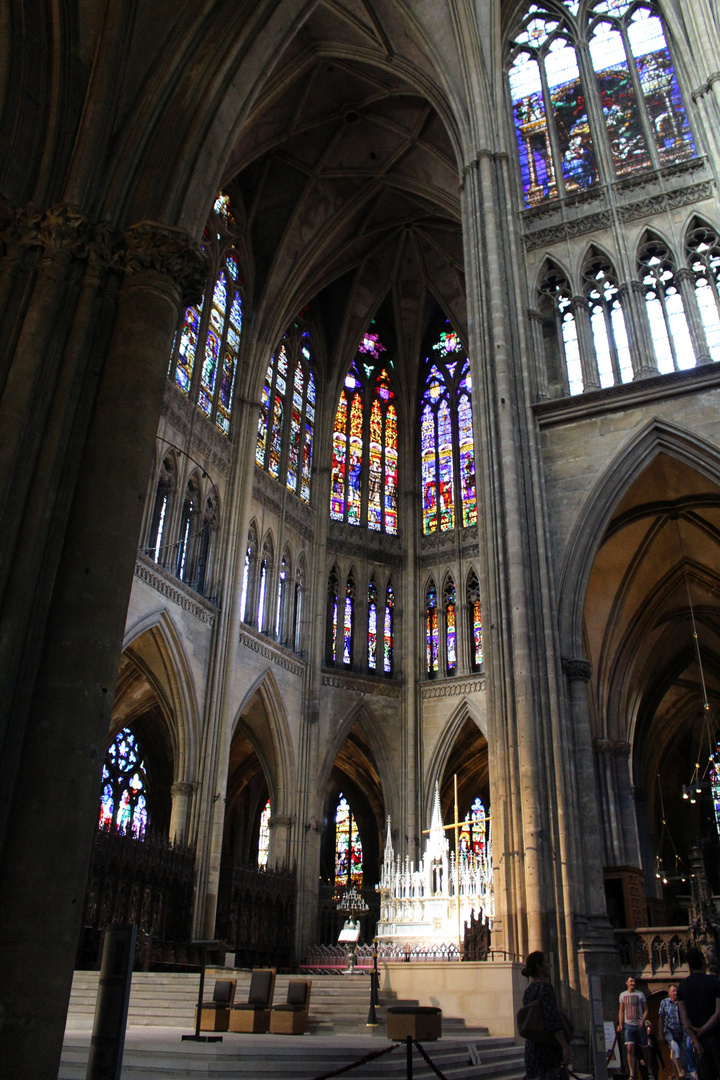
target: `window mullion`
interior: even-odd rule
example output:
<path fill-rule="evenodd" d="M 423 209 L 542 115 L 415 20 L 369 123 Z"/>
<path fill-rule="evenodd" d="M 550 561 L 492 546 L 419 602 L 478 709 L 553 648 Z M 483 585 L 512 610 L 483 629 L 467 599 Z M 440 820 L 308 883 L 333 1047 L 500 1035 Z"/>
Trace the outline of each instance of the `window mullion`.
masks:
<path fill-rule="evenodd" d="M 611 366 L 613 375 L 613 381 L 615 385 L 620 385 L 622 381 L 620 369 L 619 357 L 615 340 L 612 323 L 610 305 L 606 300 L 602 300 L 601 303 L 608 341 L 610 353 Z"/>
<path fill-rule="evenodd" d="M 188 392 L 188 398 L 193 404 L 197 404 L 198 400 L 207 343 L 207 339 L 210 322 L 210 316 L 213 304 L 212 299 L 217 278 L 217 272 L 212 279 L 212 288 L 207 289 L 204 298 L 198 332 L 197 343 L 192 376 Z"/>
<path fill-rule="evenodd" d="M 608 133 L 599 96 L 596 73 L 592 63 L 588 43 L 583 41 L 576 44 L 576 52 L 580 74 L 581 85 L 585 93 L 585 101 L 593 147 L 598 167 L 599 181 L 607 186 L 615 177 L 615 171 Z"/>
<path fill-rule="evenodd" d="M 674 370 L 679 370 L 677 355 L 669 317 L 666 306 L 665 291 L 661 284 L 657 283 L 661 286 L 656 289 L 660 303 L 673 361 Z"/>
<path fill-rule="evenodd" d="M 649 123 L 645 98 L 640 81 L 635 58 L 631 48 L 629 38 L 625 24 L 619 25 L 628 62 L 628 68 L 635 93 L 642 127 L 652 164 L 655 169 L 660 168 L 660 162 L 653 131 Z"/>
<path fill-rule="evenodd" d="M 562 171 L 562 163 L 557 140 L 555 116 L 545 70 L 545 54 L 538 56 L 538 60 L 545 111 L 547 119 L 547 126 L 556 185 L 558 197 L 565 197 L 565 193 L 564 177 Z"/>

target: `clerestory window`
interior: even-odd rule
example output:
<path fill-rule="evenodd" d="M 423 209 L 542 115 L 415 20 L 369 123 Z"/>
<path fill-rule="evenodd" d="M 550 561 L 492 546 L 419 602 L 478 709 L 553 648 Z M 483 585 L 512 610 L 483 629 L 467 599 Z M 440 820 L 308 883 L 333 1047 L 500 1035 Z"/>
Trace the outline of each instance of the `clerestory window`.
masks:
<path fill-rule="evenodd" d="M 225 435 L 229 435 L 242 326 L 242 277 L 234 241 L 238 231 L 228 196 L 220 192 L 216 200 L 203 236 L 203 247 L 209 256 L 210 270 L 207 289 L 200 303 L 186 308 L 182 326 L 177 334 L 168 376 Z"/>
<path fill-rule="evenodd" d="M 360 343 L 358 359 L 353 362 L 345 378 L 336 410 L 333 433 L 330 515 L 332 520 L 357 526 L 364 525 L 372 530 L 394 535 L 398 532 L 397 490 L 398 486 L 398 423 L 395 396 L 389 371 L 393 361 L 384 362 L 380 355 L 386 351 L 377 333 L 367 332 Z"/>
<path fill-rule="evenodd" d="M 316 394 L 315 379 L 310 366 L 313 362 L 309 327 L 299 319 L 286 332 L 268 366 L 261 395 L 256 446 L 256 464 L 285 485 L 306 503 L 310 502 L 311 480 Z"/>
<path fill-rule="evenodd" d="M 477 523 L 477 504 L 472 402 L 471 397 L 472 384 L 468 358 L 456 332 L 448 324 L 434 344 L 426 361 L 420 420 L 422 524 L 424 534 L 473 525 Z"/>
<path fill-rule="evenodd" d="M 510 43 L 508 67 L 509 88 L 519 159 L 524 200 L 527 207 L 585 190 L 646 169 L 655 169 L 689 160 L 697 154 L 662 23 L 654 4 L 631 0 L 548 0 L 528 6 Z"/>

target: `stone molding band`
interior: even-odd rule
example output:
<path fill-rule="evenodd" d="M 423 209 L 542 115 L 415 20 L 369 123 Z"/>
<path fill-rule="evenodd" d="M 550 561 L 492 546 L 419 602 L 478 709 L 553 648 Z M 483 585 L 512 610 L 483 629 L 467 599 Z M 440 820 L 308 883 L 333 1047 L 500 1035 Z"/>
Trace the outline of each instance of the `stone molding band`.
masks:
<path fill-rule="evenodd" d="M 595 751 L 599 755 L 624 759 L 629 758 L 631 750 L 631 744 L 626 741 L 603 739 L 595 739 L 593 743 Z"/>
<path fill-rule="evenodd" d="M 562 658 L 562 668 L 563 672 L 570 681 L 578 680 L 588 682 L 592 675 L 592 666 L 589 661 L 582 658 L 571 659 L 569 658 Z"/>
<path fill-rule="evenodd" d="M 45 259 L 61 258 L 86 260 L 99 266 L 131 276 L 150 271 L 169 279 L 180 292 L 183 304 L 198 302 L 207 280 L 207 257 L 201 246 L 184 229 L 151 221 L 143 221 L 133 224 L 123 234 L 106 221 L 93 223 L 77 208 L 69 204 L 61 203 L 42 209 L 29 202 L 18 209 L 5 199 L 0 204 L 0 248 L 5 256 L 18 257 L 24 252 L 33 252 Z"/>

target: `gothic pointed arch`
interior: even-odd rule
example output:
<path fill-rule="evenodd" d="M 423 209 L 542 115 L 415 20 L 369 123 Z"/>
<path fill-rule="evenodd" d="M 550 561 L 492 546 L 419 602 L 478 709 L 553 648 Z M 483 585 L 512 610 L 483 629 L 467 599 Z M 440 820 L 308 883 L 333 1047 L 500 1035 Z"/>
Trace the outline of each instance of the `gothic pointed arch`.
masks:
<path fill-rule="evenodd" d="M 482 783 L 487 790 L 489 802 L 488 755 L 488 720 L 484 709 L 485 701 L 484 697 L 463 698 L 448 717 L 429 755 L 423 779 L 423 821 L 429 821 L 432 808 L 436 783 L 447 777 L 452 780 L 453 753 L 456 747 L 464 747 L 467 742 L 468 759 L 471 763 L 470 776 L 458 780 L 459 792 L 469 797 L 469 792 Z M 446 810 L 448 789 L 446 782 L 441 793 L 441 803 Z M 477 766 L 480 761 L 483 768 L 478 772 Z M 473 762 L 473 755 L 479 760 Z"/>

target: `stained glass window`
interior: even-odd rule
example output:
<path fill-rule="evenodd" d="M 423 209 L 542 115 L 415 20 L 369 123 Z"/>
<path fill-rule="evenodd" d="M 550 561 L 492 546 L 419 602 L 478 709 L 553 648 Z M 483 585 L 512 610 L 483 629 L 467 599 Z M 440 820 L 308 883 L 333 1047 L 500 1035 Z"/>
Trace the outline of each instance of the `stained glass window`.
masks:
<path fill-rule="evenodd" d="M 445 639 L 446 648 L 445 652 L 446 670 L 448 675 L 454 674 L 457 668 L 457 636 L 456 613 L 456 595 L 454 583 L 450 577 L 446 582 L 444 588 Z"/>
<path fill-rule="evenodd" d="M 469 812 L 460 828 L 459 837 L 460 851 L 468 854 L 472 854 L 484 860 L 487 854 L 487 825 L 488 817 L 481 799 L 477 797 L 474 801 Z"/>
<path fill-rule="evenodd" d="M 305 570 L 302 558 L 296 570 L 295 581 L 293 623 L 292 642 L 292 646 L 295 652 L 300 652 L 302 645 L 302 633 L 303 601 L 305 582 Z"/>
<path fill-rule="evenodd" d="M 261 393 L 255 456 L 256 464 L 267 471 L 275 480 L 284 477 L 286 486 L 306 502 L 310 502 L 310 484 L 315 416 L 315 378 L 311 369 L 310 332 L 299 319 L 286 332 L 267 369 Z"/>
<path fill-rule="evenodd" d="M 467 587 L 467 600 L 469 616 L 469 624 L 471 644 L 471 669 L 478 672 L 483 664 L 482 622 L 480 596 L 478 580 L 473 570 L 468 576 Z"/>
<path fill-rule="evenodd" d="M 287 555 L 283 555 L 281 560 L 280 569 L 278 577 L 278 587 L 276 613 L 275 628 L 275 637 L 277 641 L 283 641 L 285 636 L 286 611 L 289 565 L 289 559 Z"/>
<path fill-rule="evenodd" d="M 386 599 L 383 630 L 383 670 L 386 675 L 392 674 L 394 658 L 394 606 L 395 602 L 394 591 L 391 584 L 388 584 L 386 592 Z"/>
<path fill-rule="evenodd" d="M 339 581 L 337 568 L 333 568 L 328 578 L 328 588 L 327 651 L 328 662 L 334 664 L 338 659 L 339 603 Z"/>
<path fill-rule="evenodd" d="M 169 554 L 172 550 L 172 544 L 168 542 L 167 531 L 170 515 L 170 506 L 176 482 L 176 468 L 174 455 L 169 454 L 163 461 L 159 472 L 154 504 L 149 527 L 146 550 L 147 554 L 158 563 L 165 565 L 168 561 Z"/>
<path fill-rule="evenodd" d="M 355 588 L 352 575 L 350 575 L 347 582 L 343 610 L 343 642 L 342 661 L 345 666 L 351 666 L 353 659 L 354 606 Z"/>
<path fill-rule="evenodd" d="M 720 836 L 720 744 L 715 753 L 710 759 L 710 776 L 711 794 L 716 827 Z"/>
<path fill-rule="evenodd" d="M 377 667 L 378 623 L 378 612 L 377 587 L 374 579 L 371 579 L 368 588 L 368 666 L 371 671 L 375 671 Z"/>
<path fill-rule="evenodd" d="M 242 279 L 233 243 L 237 231 L 229 196 L 221 192 L 217 197 L 203 237 L 203 246 L 209 258 L 210 266 L 209 283 L 204 297 L 199 304 L 187 308 L 178 334 L 170 365 L 169 376 L 178 386 L 225 435 L 229 434 L 234 389 L 242 326 Z"/>
<path fill-rule="evenodd" d="M 362 844 L 359 831 L 350 807 L 342 792 L 338 800 L 335 817 L 335 887 L 342 888 L 354 885 L 361 888 L 363 875 L 363 859 Z"/>
<path fill-rule="evenodd" d="M 258 848 L 258 867 L 265 868 L 268 863 L 270 831 L 269 828 L 269 823 L 271 815 L 271 801 L 268 799 L 261 813 L 260 818 Z"/>
<path fill-rule="evenodd" d="M 135 736 L 130 728 L 125 727 L 119 732 L 108 749 L 103 767 L 99 822 L 100 829 L 140 840 L 144 840 L 148 823 L 147 784 L 147 773 L 146 766 Z"/>
<path fill-rule="evenodd" d="M 658 369 L 662 374 L 695 366 L 696 358 L 685 314 L 681 293 L 675 278 L 675 267 L 673 258 L 665 242 L 656 237 L 648 237 L 641 246 L 638 255 L 639 275 L 644 287 L 646 308 L 650 326 Z"/>
<path fill-rule="evenodd" d="M 257 537 L 255 526 L 251 525 L 248 536 L 243 571 L 240 604 L 240 618 L 247 623 L 251 621 L 251 599 L 254 573 L 256 568 L 257 546 Z"/>
<path fill-rule="evenodd" d="M 387 368 L 363 360 L 352 364 L 345 378 L 338 402 L 333 429 L 330 511 L 331 519 L 355 525 L 365 525 L 372 530 L 395 535 L 398 527 L 397 506 L 398 457 L 397 412 L 394 401 L 395 395 Z M 359 351 L 365 356 L 377 360 L 385 348 L 378 340 L 379 335 L 365 335 Z"/>
<path fill-rule="evenodd" d="M 709 353 L 714 362 L 720 359 L 720 238 L 716 229 L 703 223 L 695 222 L 687 235 L 686 244 L 689 265 L 695 277 L 695 291 Z"/>
<path fill-rule="evenodd" d="M 439 672 L 439 638 L 438 615 L 437 594 L 434 584 L 430 583 L 426 592 L 426 670 L 428 675 L 433 676 Z"/>
<path fill-rule="evenodd" d="M 614 170 L 614 177 L 684 161 L 696 154 L 683 101 L 659 16 L 646 5 L 634 6 L 624 0 L 603 0 L 586 8 L 584 25 L 578 24 L 579 3 L 565 3 L 566 15 L 550 5 L 531 4 L 510 44 L 508 77 L 525 205 L 529 208 L 549 199 L 589 189 L 600 179 L 593 143 L 606 134 L 594 132 L 586 102 L 591 96 L 596 101 L 596 114 L 604 119 Z M 594 82 L 585 83 L 581 74 L 580 52 L 586 55 L 584 71 L 593 70 Z"/>
<path fill-rule="evenodd" d="M 470 370 L 468 361 L 457 334 L 451 329 L 442 332 L 432 351 L 440 354 L 428 358 L 420 421 L 422 508 L 423 532 L 448 531 L 460 523 L 464 527 L 477 523 L 477 505 Z"/>

